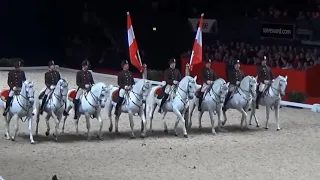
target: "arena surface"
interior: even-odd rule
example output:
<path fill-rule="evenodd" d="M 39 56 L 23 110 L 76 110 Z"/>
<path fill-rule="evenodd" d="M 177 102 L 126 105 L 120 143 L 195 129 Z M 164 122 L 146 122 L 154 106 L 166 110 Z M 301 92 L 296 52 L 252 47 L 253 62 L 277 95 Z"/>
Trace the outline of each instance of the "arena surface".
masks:
<path fill-rule="evenodd" d="M 79 123 L 80 136 L 75 135 L 73 120 L 73 113 L 71 112 L 66 125 L 66 133 L 60 136 L 60 143 L 53 142 L 52 134 L 48 137 L 44 136 L 46 128 L 43 115 L 40 119 L 40 137 L 34 137 L 38 144 L 30 145 L 27 124 L 20 121 L 19 135 L 15 142 L 5 140 L 3 136 L 4 124 L 0 124 L 0 175 L 6 180 L 38 180 L 51 179 L 52 175 L 56 174 L 60 180 L 85 180 L 89 179 L 96 180 L 114 179 L 121 180 L 149 179 L 156 180 L 169 179 L 184 180 L 195 179 L 204 180 L 208 179 L 231 180 L 239 179 L 252 180 L 313 180 L 320 179 L 320 115 L 307 110 L 282 108 L 280 112 L 281 131 L 277 131 L 273 114 L 269 122 L 269 130 L 264 130 L 265 122 L 264 108 L 260 108 L 257 112 L 261 127 L 250 126 L 248 130 L 243 131 L 239 130 L 240 118 L 240 113 L 232 110 L 227 113 L 229 118 L 226 128 L 228 132 L 219 133 L 216 137 L 211 135 L 209 118 L 207 114 L 203 115 L 203 129 L 199 131 L 196 112 L 193 121 L 193 127 L 189 134 L 189 138 L 175 137 L 172 132 L 175 118 L 170 112 L 167 117 L 170 134 L 166 135 L 163 131 L 163 125 L 160 114 L 156 113 L 153 127 L 155 132 L 147 134 L 147 138 L 130 140 L 128 115 L 122 115 L 119 125 L 120 135 L 108 132 L 109 122 L 104 111 L 103 113 L 104 125 L 104 141 L 99 141 L 94 138 L 91 142 L 86 142 L 86 126 L 83 116 Z M 33 80 L 37 91 L 44 87 L 44 71 L 26 71 L 27 79 Z M 61 72 L 63 78 L 69 80 L 69 88 L 75 87 L 75 73 Z M 0 70 L 1 82 L 1 89 L 7 88 L 7 72 Z M 95 77 L 95 81 L 100 81 L 110 84 L 116 84 L 116 79 L 104 79 Z M 135 116 L 136 136 L 139 138 L 140 120 Z M 98 120 L 91 120 L 94 133 L 98 130 Z M 51 119 L 51 134 L 55 128 Z M 14 123 L 10 123 L 12 129 Z"/>

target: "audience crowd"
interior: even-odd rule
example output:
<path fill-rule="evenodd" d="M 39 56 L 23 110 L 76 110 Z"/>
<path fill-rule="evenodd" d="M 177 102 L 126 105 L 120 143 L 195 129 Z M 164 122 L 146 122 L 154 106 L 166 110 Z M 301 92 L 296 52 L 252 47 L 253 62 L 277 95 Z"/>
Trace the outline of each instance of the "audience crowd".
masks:
<path fill-rule="evenodd" d="M 218 40 L 216 43 L 204 46 L 203 53 L 204 59 L 212 59 L 213 61 L 224 62 L 229 64 L 239 59 L 242 64 L 256 65 L 260 63 L 261 59 L 265 56 L 267 57 L 267 62 L 271 67 L 288 69 L 305 70 L 309 67 L 316 64 L 320 64 L 320 48 L 315 48 L 299 47 L 289 46 L 285 45 L 281 46 L 258 45 L 248 44 L 244 42 L 236 42 L 222 43 Z"/>

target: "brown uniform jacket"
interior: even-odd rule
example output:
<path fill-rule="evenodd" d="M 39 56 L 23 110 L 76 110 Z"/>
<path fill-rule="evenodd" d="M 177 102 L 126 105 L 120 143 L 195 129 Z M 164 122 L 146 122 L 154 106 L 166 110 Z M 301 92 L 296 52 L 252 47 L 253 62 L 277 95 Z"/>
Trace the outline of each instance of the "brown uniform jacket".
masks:
<path fill-rule="evenodd" d="M 22 86 L 23 81 L 27 80 L 26 79 L 26 77 L 24 71 L 18 70 L 13 70 L 8 73 L 8 78 L 7 83 L 11 90 L 12 88 L 13 90 L 13 87 L 21 88 Z"/>
<path fill-rule="evenodd" d="M 169 69 L 165 70 L 164 75 L 164 79 L 166 82 L 166 84 L 171 85 L 173 85 L 173 82 L 174 80 L 179 81 L 181 80 L 181 75 L 178 69 L 167 68 Z"/>
<path fill-rule="evenodd" d="M 210 68 L 205 68 L 204 70 L 203 68 L 202 75 L 202 79 L 203 83 L 207 83 L 208 80 L 213 81 L 217 80 L 216 79 L 216 75 L 214 71 Z"/>
<path fill-rule="evenodd" d="M 230 82 L 230 84 L 236 85 L 237 80 L 238 81 L 240 81 L 244 78 L 244 74 L 242 70 L 238 70 L 234 69 L 235 70 L 230 71 L 228 75 L 229 76 L 228 78 Z"/>
<path fill-rule="evenodd" d="M 125 86 L 130 86 L 135 84 L 134 79 L 131 72 L 128 70 L 123 70 L 119 72 L 118 77 L 118 84 L 120 88 L 124 89 Z"/>
<path fill-rule="evenodd" d="M 88 84 L 93 85 L 94 83 L 94 81 L 92 75 L 90 71 L 85 71 L 81 70 L 77 72 L 76 78 L 76 82 L 77 86 L 83 89 L 85 89 L 85 85 Z"/>
<path fill-rule="evenodd" d="M 50 88 L 51 85 L 56 85 L 59 80 L 61 79 L 60 74 L 58 71 L 53 70 L 49 70 L 49 71 L 45 73 L 45 84 L 47 88 Z"/>
<path fill-rule="evenodd" d="M 261 65 L 257 67 L 258 81 L 259 82 L 263 82 L 265 80 L 272 80 L 274 78 L 273 75 L 273 74 L 270 67 L 268 66 L 263 66 Z"/>

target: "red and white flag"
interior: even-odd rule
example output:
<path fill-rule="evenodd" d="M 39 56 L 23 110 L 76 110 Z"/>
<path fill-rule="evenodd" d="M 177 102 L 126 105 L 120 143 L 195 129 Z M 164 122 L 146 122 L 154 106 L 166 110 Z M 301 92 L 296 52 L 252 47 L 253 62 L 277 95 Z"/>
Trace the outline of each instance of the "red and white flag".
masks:
<path fill-rule="evenodd" d="M 189 63 L 191 68 L 189 69 L 192 70 L 192 66 L 198 64 L 202 62 L 202 30 L 203 18 L 204 14 L 202 12 L 201 16 L 197 31 L 193 47 L 192 52 L 190 59 L 190 63 Z"/>
<path fill-rule="evenodd" d="M 130 14 L 131 13 L 127 12 L 127 33 L 128 37 L 129 53 L 131 64 L 135 66 L 136 68 L 140 70 L 140 72 L 143 72 L 144 69 L 142 65 L 141 59 L 139 54 L 137 42 L 134 33 L 131 19 Z"/>

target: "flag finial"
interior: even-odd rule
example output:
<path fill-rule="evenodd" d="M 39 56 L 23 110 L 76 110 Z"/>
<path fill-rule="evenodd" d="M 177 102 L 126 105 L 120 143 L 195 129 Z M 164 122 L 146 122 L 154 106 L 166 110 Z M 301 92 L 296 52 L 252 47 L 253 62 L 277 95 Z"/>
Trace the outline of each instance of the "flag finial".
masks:
<path fill-rule="evenodd" d="M 128 10 L 127 15 L 130 15 L 129 11 Z"/>
<path fill-rule="evenodd" d="M 201 16 L 204 16 L 204 13 L 202 13 Z"/>

